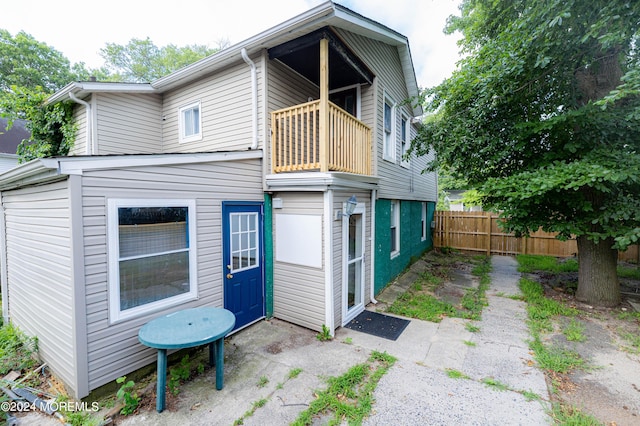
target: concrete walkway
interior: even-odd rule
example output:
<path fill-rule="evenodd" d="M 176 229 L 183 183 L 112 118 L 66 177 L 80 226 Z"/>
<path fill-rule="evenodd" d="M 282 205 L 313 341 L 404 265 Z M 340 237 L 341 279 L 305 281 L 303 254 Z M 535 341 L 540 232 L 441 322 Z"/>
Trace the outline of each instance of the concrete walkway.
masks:
<path fill-rule="evenodd" d="M 514 258 L 494 256 L 492 260 L 491 286 L 487 293 L 488 305 L 483 311 L 481 320 L 473 323 L 481 329 L 474 334 L 465 329 L 465 320 L 445 318 L 439 325 L 413 320 L 399 341 L 407 338 L 422 342 L 409 351 L 397 350 L 387 344 L 387 350 L 399 359 L 396 365 L 381 379 L 375 393 L 374 414 L 365 421 L 364 425 L 544 425 L 552 423 L 546 412 L 549 397 L 544 374 L 533 366 L 526 341 L 529 336 L 525 321 L 526 317 L 525 304 L 505 296 L 519 294 L 517 265 Z M 454 379 L 447 376 L 446 369 L 458 370 L 470 379 Z M 527 401 L 522 391 L 535 393 L 543 400 Z M 490 379 L 509 388 L 501 390 L 483 383 Z"/>
<path fill-rule="evenodd" d="M 528 352 L 524 304 L 503 296 L 519 293 L 515 259 L 507 257 L 493 257 L 492 285 L 487 293 L 489 304 L 484 310 L 481 321 L 473 322 L 481 331 L 473 333 L 465 328 L 466 320 L 451 318 L 435 323 L 413 319 L 396 342 L 344 328 L 338 329 L 334 340 L 327 342 L 317 341 L 315 332 L 279 320 L 261 321 L 229 338 L 225 347 L 225 388 L 220 391 L 215 391 L 215 369 L 208 370 L 202 375 L 181 386 L 179 397 L 167 400 L 168 408 L 164 413 L 149 411 L 117 420 L 118 425 L 232 425 L 241 418 L 244 425 L 289 425 L 315 398 L 314 391 L 326 388 L 326 377 L 343 375 L 350 367 L 366 361 L 372 350 L 385 351 L 399 359 L 380 381 L 374 395 L 373 413 L 363 424 L 370 425 L 543 425 L 552 423 L 546 413 L 548 393 L 543 374 L 531 365 L 532 357 Z M 380 295 L 380 300 L 397 297 L 416 277 L 426 265 L 419 260 L 404 277 Z M 449 368 L 467 375 L 467 379 L 455 379 L 446 375 Z M 484 384 L 487 379 L 506 386 L 509 390 L 499 390 Z M 540 396 L 543 400 L 527 401 L 521 391 L 531 392 Z M 59 424 L 49 418 L 21 424 Z M 296 369 L 302 370 L 294 379 L 288 376 Z M 260 401 L 266 404 L 253 410 L 254 404 Z M 324 418 L 314 424 L 325 424 Z"/>

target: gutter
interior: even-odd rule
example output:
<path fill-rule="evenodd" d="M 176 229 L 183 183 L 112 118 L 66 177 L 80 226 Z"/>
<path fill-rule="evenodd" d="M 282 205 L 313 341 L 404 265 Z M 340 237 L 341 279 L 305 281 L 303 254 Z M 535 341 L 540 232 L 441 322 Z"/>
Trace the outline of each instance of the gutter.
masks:
<path fill-rule="evenodd" d="M 0 193 L 0 234 L 2 243 L 0 247 L 0 289 L 2 296 L 2 313 L 3 325 L 9 324 L 10 319 L 9 312 L 8 278 L 7 265 L 6 231 L 6 221 L 4 205 L 2 199 L 4 194 Z"/>
<path fill-rule="evenodd" d="M 251 79 L 252 101 L 252 144 L 249 149 L 253 150 L 257 149 L 259 141 L 258 140 L 258 105 L 257 72 L 256 66 L 254 62 L 248 56 L 246 48 L 242 48 L 241 55 L 244 61 L 250 66 L 251 72 Z"/>
<path fill-rule="evenodd" d="M 69 92 L 69 98 L 75 102 L 82 105 L 86 107 L 86 155 L 92 155 L 94 150 L 93 148 L 92 127 L 93 129 L 92 122 L 91 105 L 87 102 L 76 97 L 73 92 Z"/>

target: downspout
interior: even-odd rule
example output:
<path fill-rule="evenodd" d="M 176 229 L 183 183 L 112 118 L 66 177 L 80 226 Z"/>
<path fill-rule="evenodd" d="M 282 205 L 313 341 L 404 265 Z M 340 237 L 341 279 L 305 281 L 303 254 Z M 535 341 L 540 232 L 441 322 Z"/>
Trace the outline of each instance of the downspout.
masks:
<path fill-rule="evenodd" d="M 371 257 L 370 268 L 371 279 L 370 290 L 370 299 L 372 303 L 377 304 L 378 302 L 375 298 L 375 246 L 376 242 L 375 238 L 376 228 L 376 206 L 377 190 L 373 189 L 371 192 L 371 251 L 370 259 Z"/>
<path fill-rule="evenodd" d="M 9 315 L 8 298 L 9 300 L 8 289 L 7 255 L 6 234 L 6 221 L 4 205 L 2 200 L 3 196 L 0 192 L 0 239 L 1 243 L 0 248 L 0 270 L 1 274 L 0 278 L 1 282 L 2 306 L 2 311 L 3 323 L 4 325 L 8 324 L 10 320 Z"/>
<path fill-rule="evenodd" d="M 333 190 L 329 188 L 324 194 L 324 247 L 325 269 L 325 298 L 326 302 L 325 311 L 325 317 L 331 336 L 335 336 L 335 321 L 334 302 L 333 279 L 333 258 L 332 254 L 333 248 L 332 228 Z"/>
<path fill-rule="evenodd" d="M 93 138 L 91 137 L 92 133 L 92 122 L 91 105 L 87 102 L 78 98 L 71 92 L 69 92 L 69 97 L 75 102 L 82 105 L 86 107 L 86 155 L 93 155 Z"/>
<path fill-rule="evenodd" d="M 250 66 L 251 70 L 251 79 L 252 101 L 252 127 L 253 133 L 252 135 L 253 141 L 250 149 L 253 150 L 257 149 L 258 145 L 258 104 L 257 81 L 257 69 L 255 64 L 249 57 L 247 53 L 246 48 L 241 49 L 241 55 L 244 61 Z"/>

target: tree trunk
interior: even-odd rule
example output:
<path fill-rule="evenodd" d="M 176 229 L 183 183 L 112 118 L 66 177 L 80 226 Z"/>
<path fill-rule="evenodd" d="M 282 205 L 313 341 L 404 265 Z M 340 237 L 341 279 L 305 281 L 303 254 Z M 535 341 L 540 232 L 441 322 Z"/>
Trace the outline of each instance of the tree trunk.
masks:
<path fill-rule="evenodd" d="M 617 275 L 617 265 L 618 251 L 611 248 L 614 243 L 613 237 L 595 243 L 584 236 L 578 236 L 577 241 L 579 260 L 579 267 L 578 286 L 575 299 L 595 306 L 610 307 L 617 306 L 621 300 L 619 281 Z"/>

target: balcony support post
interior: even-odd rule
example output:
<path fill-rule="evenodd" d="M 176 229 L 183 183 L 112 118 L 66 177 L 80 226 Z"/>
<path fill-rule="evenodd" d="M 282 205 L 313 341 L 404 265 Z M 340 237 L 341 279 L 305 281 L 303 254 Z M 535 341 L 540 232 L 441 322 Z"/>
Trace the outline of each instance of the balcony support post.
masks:
<path fill-rule="evenodd" d="M 320 89 L 319 122 L 319 152 L 320 172 L 328 172 L 329 132 L 329 53 L 328 40 L 324 38 L 320 40 Z"/>

